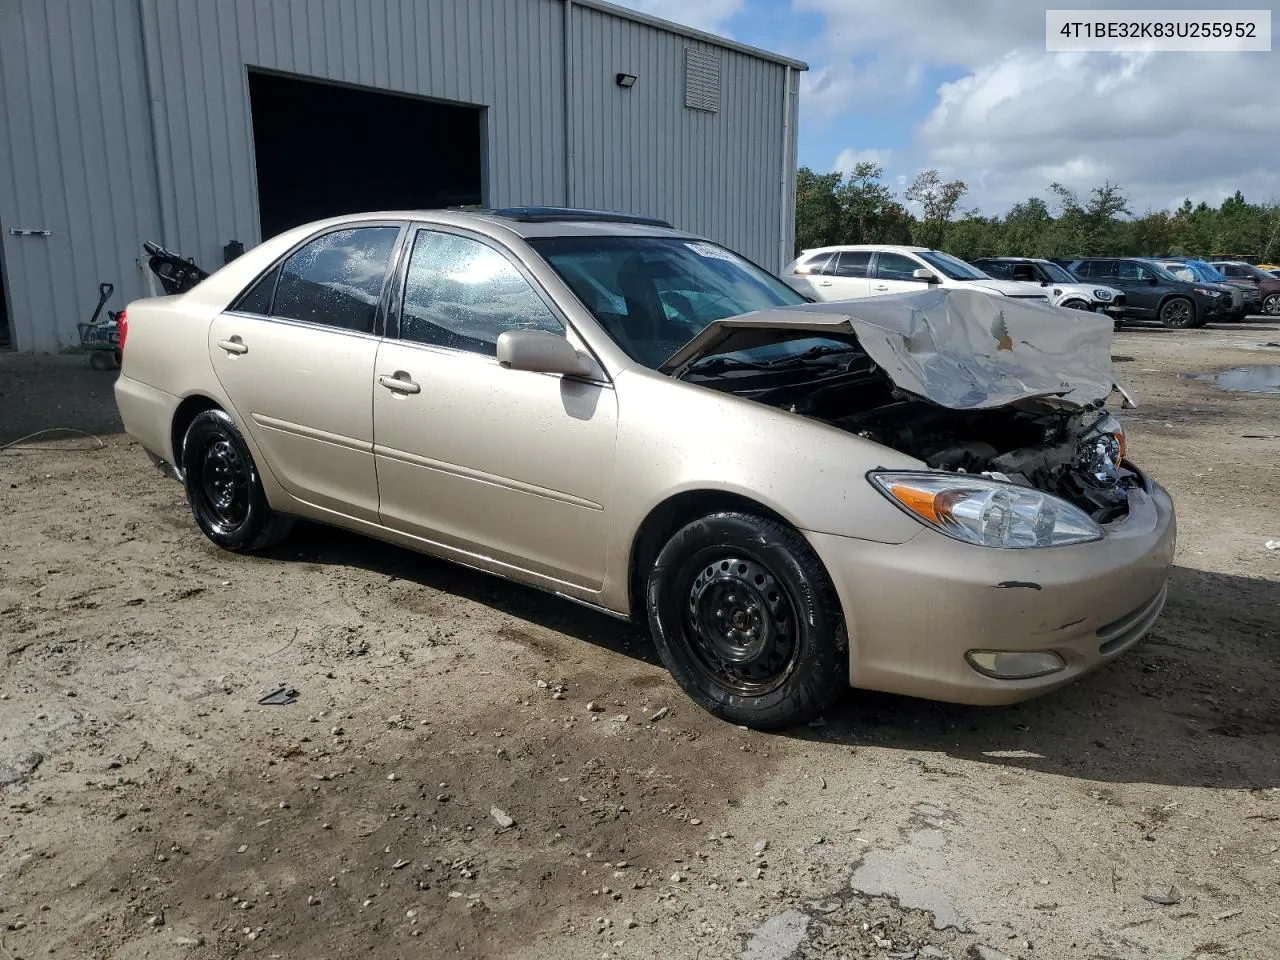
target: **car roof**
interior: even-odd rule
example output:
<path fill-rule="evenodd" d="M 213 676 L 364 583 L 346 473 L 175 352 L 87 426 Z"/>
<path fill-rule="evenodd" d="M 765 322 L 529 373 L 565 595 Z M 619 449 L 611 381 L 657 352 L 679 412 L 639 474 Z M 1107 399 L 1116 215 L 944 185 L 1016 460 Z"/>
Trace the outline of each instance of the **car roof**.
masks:
<path fill-rule="evenodd" d="M 523 238 L 573 236 L 673 237 L 698 240 L 696 235 L 675 229 L 668 222 L 656 218 L 615 212 L 552 207 L 520 207 L 516 208 L 451 208 L 371 211 L 342 215 L 305 225 L 309 229 L 318 229 L 361 221 L 380 220 L 405 220 L 465 227 L 497 227 Z"/>
<path fill-rule="evenodd" d="M 893 244 L 846 244 L 842 245 L 834 245 L 804 249 L 801 253 L 802 256 L 831 252 L 901 252 L 914 253 L 931 252 L 932 248 L 920 246 Z"/>

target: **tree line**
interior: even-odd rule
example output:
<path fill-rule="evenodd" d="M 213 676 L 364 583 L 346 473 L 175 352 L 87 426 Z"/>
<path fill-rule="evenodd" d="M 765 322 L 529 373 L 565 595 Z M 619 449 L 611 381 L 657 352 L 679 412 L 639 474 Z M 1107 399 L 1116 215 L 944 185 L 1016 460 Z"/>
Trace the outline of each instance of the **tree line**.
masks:
<path fill-rule="evenodd" d="M 1060 183 L 1050 183 L 1043 197 L 1034 196 L 1016 204 L 1003 216 L 983 216 L 978 209 L 960 209 L 968 188 L 963 180 L 944 180 L 937 170 L 924 170 L 905 190 L 901 201 L 882 180 L 883 168 L 872 162 L 859 162 L 851 171 L 820 174 L 802 166 L 797 175 L 796 250 L 836 244 L 875 243 L 913 244 L 942 249 L 964 259 L 991 256 L 1065 257 L 1099 255 L 1142 256 L 1176 255 L 1214 257 L 1247 255 L 1280 259 L 1280 203 L 1250 204 L 1239 191 L 1216 207 L 1187 200 L 1175 210 L 1150 210 L 1135 216 L 1120 186 L 1108 181 L 1084 195 Z M 920 213 L 913 213 L 904 201 L 914 202 Z"/>

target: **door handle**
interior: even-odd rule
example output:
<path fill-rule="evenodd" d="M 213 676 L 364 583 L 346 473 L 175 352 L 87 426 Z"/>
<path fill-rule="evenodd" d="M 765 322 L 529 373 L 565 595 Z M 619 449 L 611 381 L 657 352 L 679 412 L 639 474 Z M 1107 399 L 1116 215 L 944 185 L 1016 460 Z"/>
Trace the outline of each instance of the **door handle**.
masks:
<path fill-rule="evenodd" d="M 249 348 L 241 340 L 239 336 L 230 337 L 232 338 L 220 340 L 217 344 L 219 348 L 232 355 L 242 355 L 247 353 Z"/>
<path fill-rule="evenodd" d="M 878 291 L 886 291 L 889 289 L 887 285 L 880 284 L 882 285 L 877 285 L 872 288 Z"/>
<path fill-rule="evenodd" d="M 827 280 L 818 281 L 818 285 L 823 286 L 831 286 L 833 281 Z"/>
<path fill-rule="evenodd" d="M 421 390 L 420 385 L 409 378 L 406 373 L 399 372 L 394 376 L 382 375 L 378 376 L 378 384 L 396 393 L 411 394 L 418 394 Z"/>

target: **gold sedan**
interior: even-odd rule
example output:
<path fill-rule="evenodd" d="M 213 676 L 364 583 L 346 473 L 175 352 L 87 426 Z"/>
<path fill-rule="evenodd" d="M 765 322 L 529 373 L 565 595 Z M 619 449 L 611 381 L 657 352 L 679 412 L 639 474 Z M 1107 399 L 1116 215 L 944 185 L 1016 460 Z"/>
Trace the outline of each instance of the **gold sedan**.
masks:
<path fill-rule="evenodd" d="M 213 543 L 232 551 L 264 550 L 286 535 L 295 516 L 329 523 L 520 581 L 647 625 L 670 672 L 697 703 L 732 722 L 778 728 L 816 716 L 847 686 L 978 704 L 1017 701 L 1058 687 L 1135 644 L 1161 612 L 1174 544 L 1174 511 L 1168 494 L 1125 457 L 1123 429 L 1103 406 L 1112 392 L 1109 319 L 919 282 L 919 291 L 855 302 L 811 304 L 772 275 L 721 246 L 646 218 L 544 208 L 365 214 L 304 225 L 262 243 L 185 294 L 130 303 L 116 397 L 126 429 L 164 470 L 183 481 L 196 522 Z"/>

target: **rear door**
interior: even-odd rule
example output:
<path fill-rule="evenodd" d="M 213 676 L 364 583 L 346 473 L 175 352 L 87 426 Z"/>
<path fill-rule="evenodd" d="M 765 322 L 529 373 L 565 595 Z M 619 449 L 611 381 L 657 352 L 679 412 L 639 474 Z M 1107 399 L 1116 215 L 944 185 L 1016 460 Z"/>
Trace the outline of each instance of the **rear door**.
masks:
<path fill-rule="evenodd" d="M 377 521 L 378 494 L 373 455 L 373 376 L 386 276 L 403 227 L 395 223 L 373 223 L 328 231 L 307 241 L 257 282 L 237 303 L 214 320 L 209 334 L 209 352 L 216 375 L 230 399 L 237 422 L 252 437 L 268 462 L 259 467 L 270 470 L 283 487 L 299 499 L 348 516 Z"/>
<path fill-rule="evenodd" d="M 840 251 L 825 266 L 821 277 L 815 279 L 821 291 L 820 299 L 832 301 L 863 298 L 869 295 L 869 270 L 872 254 L 868 251 Z"/>
<path fill-rule="evenodd" d="M 913 276 L 914 271 L 921 268 L 930 269 L 930 273 L 936 273 L 923 262 L 905 254 L 891 251 L 881 251 L 876 254 L 870 286 L 870 295 L 874 296 L 915 291 L 927 288 L 928 283 Z"/>
<path fill-rule="evenodd" d="M 821 274 L 828 262 L 838 255 L 833 252 L 820 252 L 800 257 L 780 277 L 791 287 L 803 295 L 816 299 L 825 299 L 818 288 L 820 281 L 827 280 Z M 821 283 L 824 288 L 831 284 Z"/>

